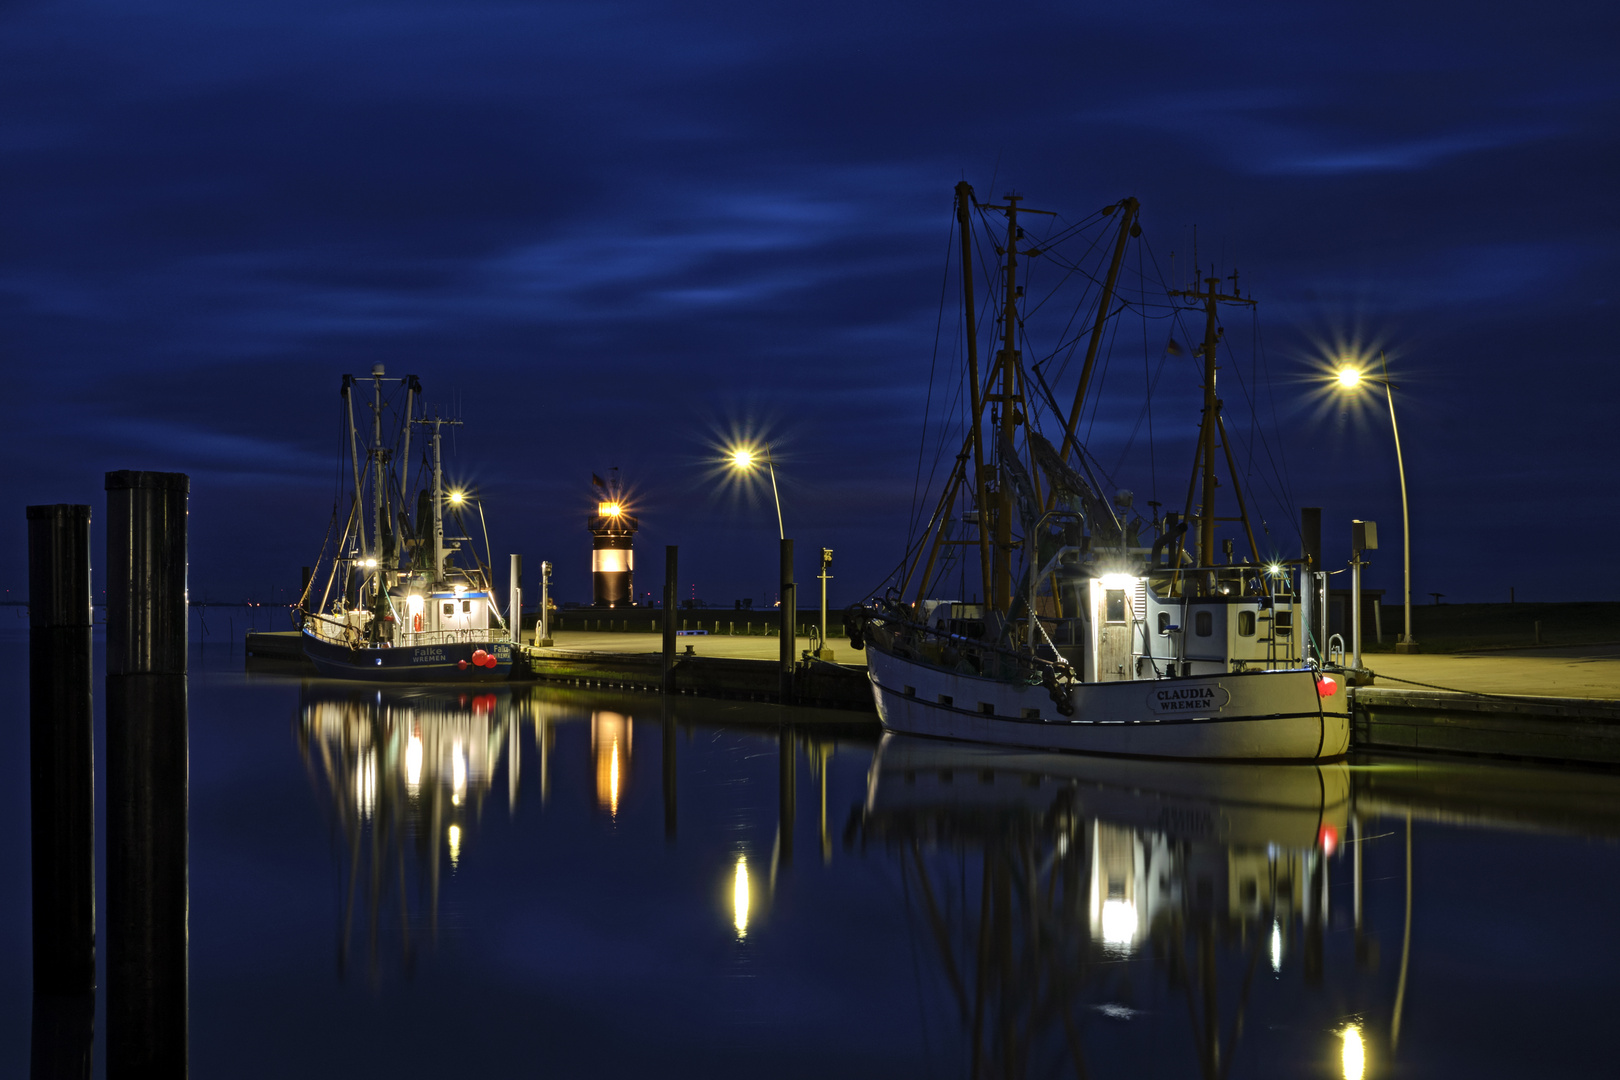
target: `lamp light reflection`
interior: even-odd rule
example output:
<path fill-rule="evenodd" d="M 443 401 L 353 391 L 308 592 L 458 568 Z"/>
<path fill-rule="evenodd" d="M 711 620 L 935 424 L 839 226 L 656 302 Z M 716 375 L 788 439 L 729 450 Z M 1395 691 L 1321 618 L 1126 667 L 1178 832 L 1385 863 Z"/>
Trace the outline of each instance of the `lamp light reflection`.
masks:
<path fill-rule="evenodd" d="M 458 865 L 461 841 L 461 831 L 458 825 L 453 824 L 448 827 L 447 834 L 449 852 L 453 870 Z"/>
<path fill-rule="evenodd" d="M 1279 922 L 1274 921 L 1270 938 L 1270 959 L 1274 973 L 1280 973 L 1282 961 L 1282 939 Z"/>
<path fill-rule="evenodd" d="M 611 753 L 610 776 L 610 816 L 616 818 L 617 806 L 619 798 L 619 781 L 620 773 L 618 741 L 616 737 L 612 744 Z"/>
<path fill-rule="evenodd" d="M 1101 910 L 1101 930 L 1105 944 L 1118 947 L 1128 947 L 1134 942 L 1139 922 L 1135 902 L 1128 900 L 1109 899 L 1103 902 Z"/>
<path fill-rule="evenodd" d="M 458 740 L 453 744 L 452 753 L 452 804 L 459 806 L 465 793 L 467 784 L 467 770 L 465 754 L 462 743 Z"/>
<path fill-rule="evenodd" d="M 420 785 L 423 761 L 423 747 L 420 735 L 413 732 L 409 738 L 405 755 L 406 777 L 408 788 L 414 792 Z"/>
<path fill-rule="evenodd" d="M 746 938 L 750 899 L 748 874 L 746 856 L 739 854 L 735 869 L 735 874 L 733 894 L 734 924 L 739 941 Z"/>
<path fill-rule="evenodd" d="M 362 819 L 369 819 L 375 806 L 377 788 L 376 763 L 376 750 L 369 750 L 361 758 L 356 774 L 356 799 Z"/>
<path fill-rule="evenodd" d="M 1351 1024 L 1344 1030 L 1341 1057 L 1344 1080 L 1362 1080 L 1365 1072 L 1365 1049 L 1359 1025 Z"/>

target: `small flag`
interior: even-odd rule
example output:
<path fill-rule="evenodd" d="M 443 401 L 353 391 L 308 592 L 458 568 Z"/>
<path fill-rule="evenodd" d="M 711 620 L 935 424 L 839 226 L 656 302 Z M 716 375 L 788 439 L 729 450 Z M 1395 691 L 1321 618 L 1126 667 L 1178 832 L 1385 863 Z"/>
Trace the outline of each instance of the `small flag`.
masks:
<path fill-rule="evenodd" d="M 591 478 L 594 486 L 606 490 L 606 485 L 604 479 L 593 473 Z"/>
<path fill-rule="evenodd" d="M 1172 337 L 1168 341 L 1166 349 L 1169 355 L 1176 356 L 1184 355 L 1184 350 L 1180 344 Z"/>

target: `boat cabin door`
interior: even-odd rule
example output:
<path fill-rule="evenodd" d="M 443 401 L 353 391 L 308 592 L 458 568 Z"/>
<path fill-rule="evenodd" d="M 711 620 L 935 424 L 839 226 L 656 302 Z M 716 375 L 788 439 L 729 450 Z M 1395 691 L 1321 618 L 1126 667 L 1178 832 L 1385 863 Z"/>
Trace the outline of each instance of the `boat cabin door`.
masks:
<path fill-rule="evenodd" d="M 1092 590 L 1093 600 L 1093 625 L 1096 629 L 1097 642 L 1095 674 L 1096 681 L 1113 681 L 1134 679 L 1132 644 L 1133 636 L 1134 607 L 1130 591 L 1124 588 L 1108 588 L 1101 582 L 1094 582 Z"/>

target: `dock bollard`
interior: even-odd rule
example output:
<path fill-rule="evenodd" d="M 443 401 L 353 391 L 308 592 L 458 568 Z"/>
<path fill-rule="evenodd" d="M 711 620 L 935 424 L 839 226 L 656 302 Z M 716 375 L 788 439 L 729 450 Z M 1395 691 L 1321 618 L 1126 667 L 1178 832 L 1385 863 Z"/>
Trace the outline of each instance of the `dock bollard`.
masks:
<path fill-rule="evenodd" d="M 182 1078 L 188 1074 L 188 937 L 187 515 L 189 479 L 183 474 L 118 470 L 106 475 L 108 535 L 107 731 L 108 913 L 107 1075 Z"/>
<path fill-rule="evenodd" d="M 664 599 L 662 653 L 662 692 L 668 694 L 673 692 L 676 643 L 676 622 L 678 546 L 670 545 L 666 547 L 666 574 L 664 586 Z"/>
<path fill-rule="evenodd" d="M 780 539 L 780 588 L 779 629 L 780 687 L 781 700 L 786 703 L 793 698 L 793 680 L 796 651 L 795 629 L 796 599 L 793 569 L 793 539 Z"/>

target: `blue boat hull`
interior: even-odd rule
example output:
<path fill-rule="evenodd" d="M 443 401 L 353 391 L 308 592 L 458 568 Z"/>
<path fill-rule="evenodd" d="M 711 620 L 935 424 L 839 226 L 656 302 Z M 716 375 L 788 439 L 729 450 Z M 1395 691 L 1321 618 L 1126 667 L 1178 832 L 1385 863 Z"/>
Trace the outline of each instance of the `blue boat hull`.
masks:
<path fill-rule="evenodd" d="M 460 643 L 426 646 L 408 646 L 356 649 L 321 640 L 305 630 L 303 637 L 304 653 L 324 677 L 383 682 L 425 682 L 482 683 L 506 681 L 510 677 L 513 649 L 509 642 L 489 643 Z M 476 650 L 494 653 L 497 662 L 492 668 L 474 664 L 472 658 Z"/>

